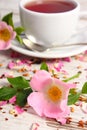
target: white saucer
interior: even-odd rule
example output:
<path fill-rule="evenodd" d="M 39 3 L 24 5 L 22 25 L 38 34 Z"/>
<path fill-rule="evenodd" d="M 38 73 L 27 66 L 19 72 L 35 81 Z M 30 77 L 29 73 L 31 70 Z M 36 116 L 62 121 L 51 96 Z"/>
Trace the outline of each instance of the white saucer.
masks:
<path fill-rule="evenodd" d="M 85 46 L 79 46 L 81 45 L 75 46 L 74 45 L 70 47 L 71 46 L 67 47 L 56 48 L 49 50 L 51 51 L 39 52 L 29 50 L 23 45 L 22 45 L 15 40 L 12 42 L 12 44 L 11 48 L 16 51 L 25 55 L 34 57 L 43 58 L 50 58 L 48 59 L 57 58 L 62 58 L 76 55 L 85 51 L 86 49 L 87 51 L 87 46 L 83 45 Z M 83 42 L 87 42 L 87 30 L 86 32 L 87 28 L 87 22 L 85 19 L 85 23 L 86 23 L 85 25 L 83 20 L 80 20 L 78 27 L 77 31 L 76 29 L 76 34 L 73 35 L 67 43 L 74 43 Z M 81 32 L 81 30 L 82 30 L 84 31 Z M 80 33 L 79 32 L 80 29 Z M 87 15 L 87 12 L 86 13 Z"/>
<path fill-rule="evenodd" d="M 87 50 L 87 46 L 75 46 L 62 48 L 58 49 L 58 48 L 50 50 L 51 51 L 39 52 L 31 51 L 27 49 L 23 46 L 18 43 L 19 42 L 13 41 L 12 46 L 11 48 L 16 51 L 20 53 L 24 54 L 28 56 L 31 56 L 41 58 L 65 58 L 63 57 L 73 56 L 78 54 L 86 50 Z"/>

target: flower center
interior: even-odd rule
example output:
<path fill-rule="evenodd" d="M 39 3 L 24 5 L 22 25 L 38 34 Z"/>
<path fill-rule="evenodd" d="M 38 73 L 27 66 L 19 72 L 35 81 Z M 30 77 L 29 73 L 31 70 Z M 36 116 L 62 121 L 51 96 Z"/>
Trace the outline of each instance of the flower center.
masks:
<path fill-rule="evenodd" d="M 54 102 L 56 102 L 60 100 L 62 96 L 62 91 L 56 86 L 52 86 L 48 91 L 47 93 L 49 98 Z"/>
<path fill-rule="evenodd" d="M 0 39 L 6 41 L 7 42 L 11 37 L 11 35 L 8 29 L 2 29 L 4 30 L 0 30 Z"/>

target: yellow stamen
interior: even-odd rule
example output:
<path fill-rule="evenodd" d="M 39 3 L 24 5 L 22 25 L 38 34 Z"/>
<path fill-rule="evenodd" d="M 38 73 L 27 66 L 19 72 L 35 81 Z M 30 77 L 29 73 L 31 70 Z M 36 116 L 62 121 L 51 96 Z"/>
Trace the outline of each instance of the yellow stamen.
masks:
<path fill-rule="evenodd" d="M 0 30 L 0 39 L 5 41 L 6 43 L 11 37 L 11 35 L 8 29 L 4 28 L 6 29 Z"/>
<path fill-rule="evenodd" d="M 53 86 L 48 90 L 47 94 L 50 99 L 54 102 L 56 102 L 60 100 L 62 96 L 62 92 L 57 86 Z"/>

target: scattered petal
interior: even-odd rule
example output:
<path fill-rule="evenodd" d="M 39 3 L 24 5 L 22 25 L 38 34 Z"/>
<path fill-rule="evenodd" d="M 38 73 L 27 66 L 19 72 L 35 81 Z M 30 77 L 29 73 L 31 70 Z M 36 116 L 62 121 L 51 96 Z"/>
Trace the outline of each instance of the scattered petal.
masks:
<path fill-rule="evenodd" d="M 18 114 L 20 114 L 24 112 L 23 108 L 19 107 L 20 106 L 15 106 L 15 110 L 16 110 Z"/>
<path fill-rule="evenodd" d="M 14 104 L 16 100 L 16 96 L 13 96 L 9 101 L 9 103 L 13 104 L 13 102 Z"/>
<path fill-rule="evenodd" d="M 54 63 L 54 68 L 58 71 L 60 71 L 61 70 L 63 66 L 63 62 L 61 61 L 59 61 L 57 65 L 55 64 Z"/>
<path fill-rule="evenodd" d="M 0 106 L 6 105 L 7 103 L 7 101 L 0 101 Z"/>

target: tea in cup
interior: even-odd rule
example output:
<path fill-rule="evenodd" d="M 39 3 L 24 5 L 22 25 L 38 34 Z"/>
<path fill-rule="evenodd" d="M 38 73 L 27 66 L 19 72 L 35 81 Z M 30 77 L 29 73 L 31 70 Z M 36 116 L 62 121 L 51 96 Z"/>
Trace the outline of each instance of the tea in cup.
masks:
<path fill-rule="evenodd" d="M 77 26 L 79 17 L 80 6 L 78 2 L 74 0 L 21 0 L 19 5 L 20 13 L 20 19 L 21 23 L 25 30 L 25 33 L 28 38 L 34 42 L 37 42 L 42 44 L 45 46 L 49 46 L 63 44 L 72 36 Z"/>

